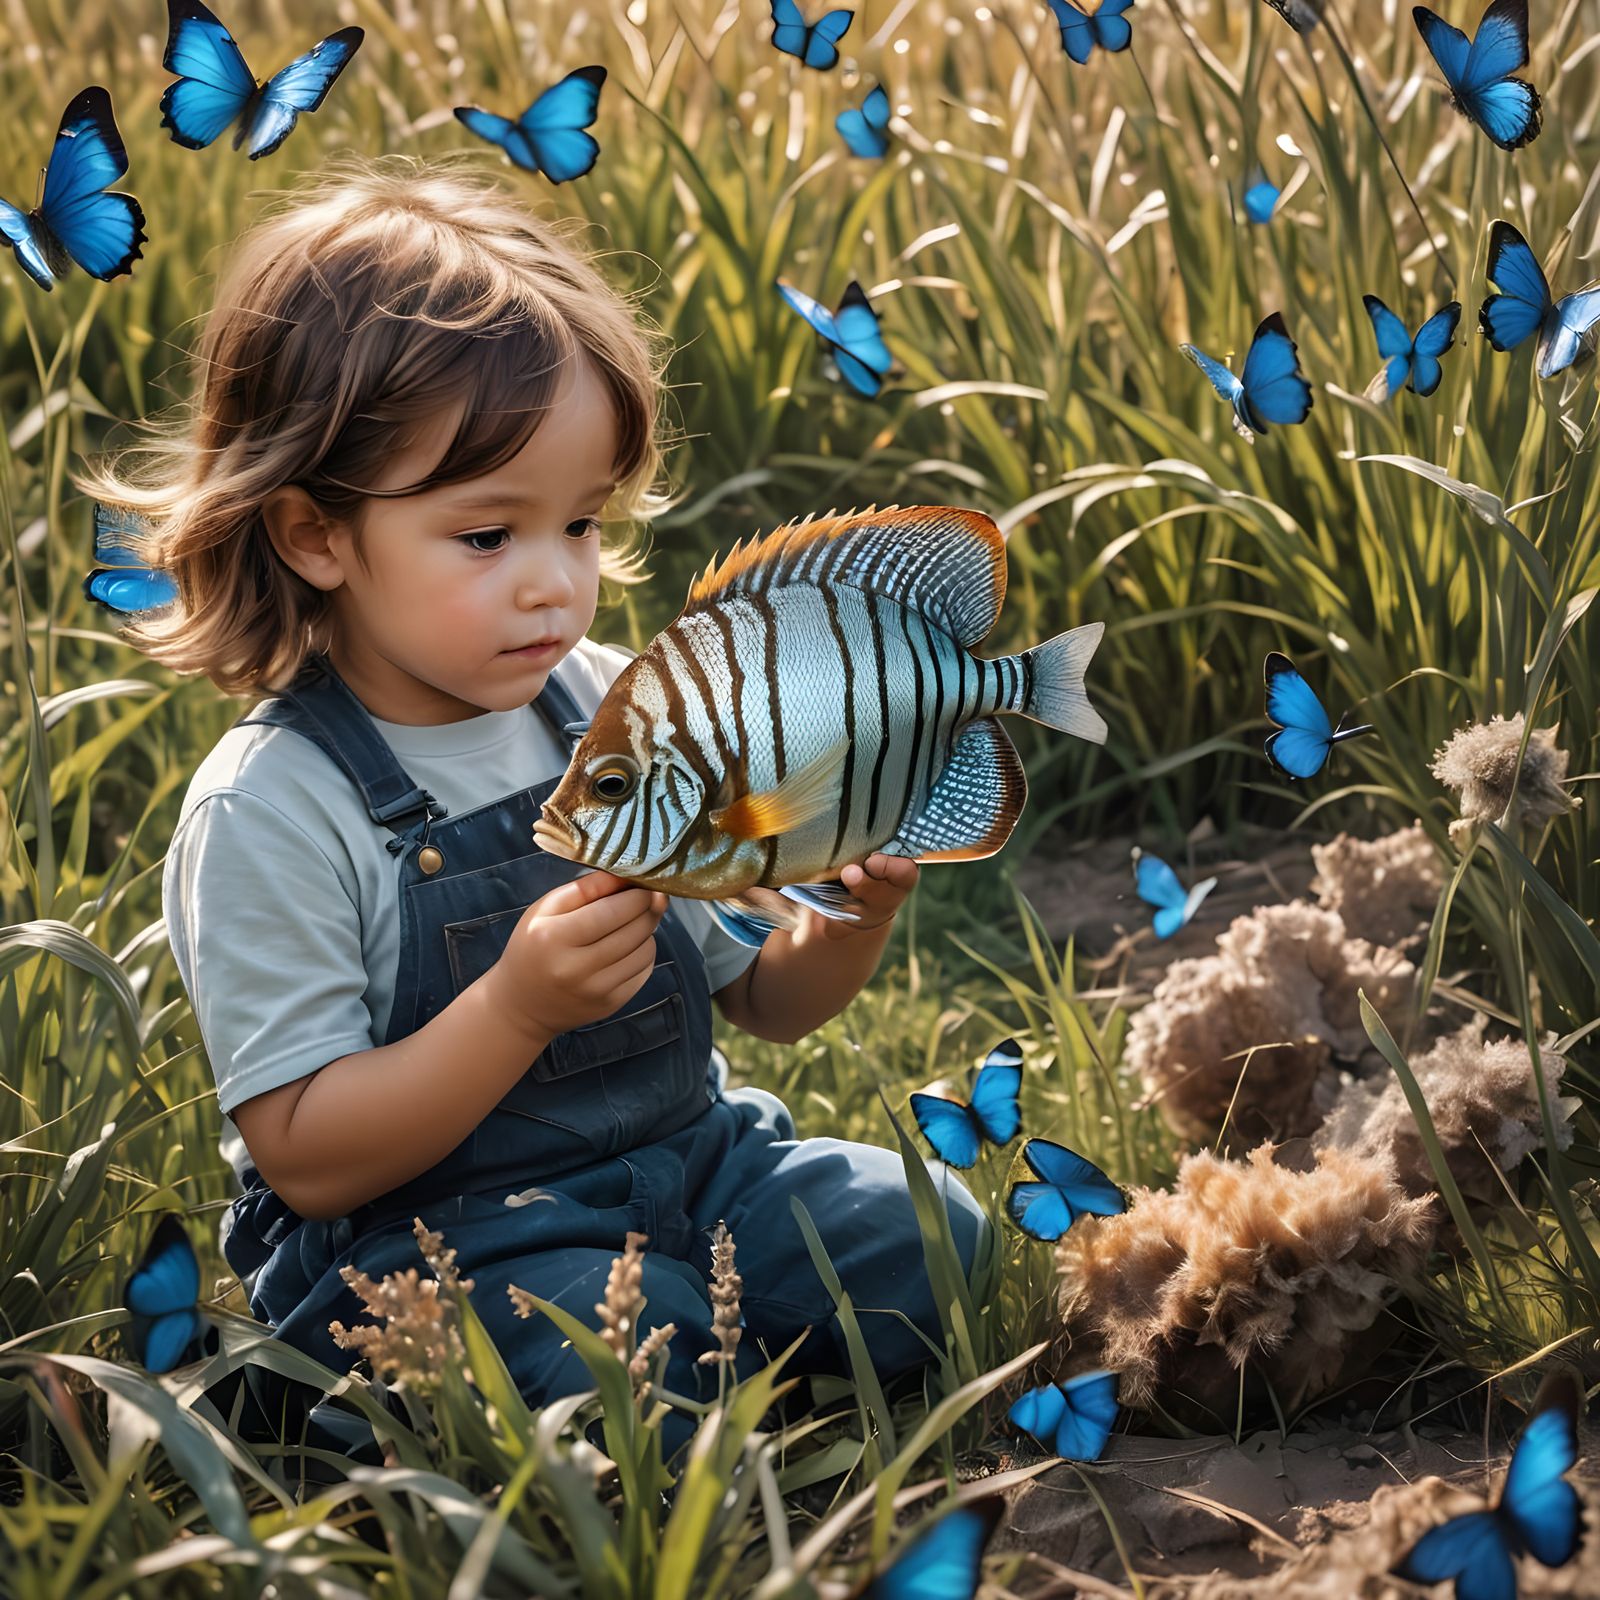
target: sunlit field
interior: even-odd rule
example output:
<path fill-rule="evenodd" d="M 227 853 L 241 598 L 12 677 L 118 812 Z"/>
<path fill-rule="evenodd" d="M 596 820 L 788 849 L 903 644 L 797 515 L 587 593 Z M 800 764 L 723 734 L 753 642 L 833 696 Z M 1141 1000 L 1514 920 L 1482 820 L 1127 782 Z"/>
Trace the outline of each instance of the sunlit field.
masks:
<path fill-rule="evenodd" d="M 1328 0 L 1328 23 L 1300 35 L 1264 0 L 1140 0 L 1130 49 L 1072 64 L 1045 0 L 861 0 L 833 72 L 776 51 L 767 0 L 240 0 L 215 8 L 263 78 L 338 26 L 366 30 L 350 69 L 272 156 L 180 148 L 160 125 L 167 15 L 159 0 L 8 0 L 0 9 L 0 196 L 28 211 L 65 104 L 89 83 L 109 88 L 149 237 L 130 275 L 37 287 L 8 250 L 0 262 L 0 1523 L 8 1595 L 682 1596 L 843 1594 L 896 1552 L 945 1493 L 976 1499 L 1057 1470 L 1101 1504 L 1096 1467 L 1062 1468 L 1006 1414 L 1024 1392 L 1098 1364 L 1121 1375 L 1117 1448 L 1265 1429 L 1279 1437 L 1361 1410 L 1374 1427 L 1439 1411 L 1505 1445 L 1553 1365 L 1600 1383 L 1600 793 L 1600 484 L 1593 358 L 1540 381 L 1530 341 L 1500 354 L 1478 330 L 1492 222 L 1517 226 L 1560 297 L 1600 274 L 1600 0 L 1532 0 L 1530 78 L 1543 98 L 1539 137 L 1506 152 L 1453 109 L 1407 4 Z M 604 593 L 592 636 L 641 650 L 677 613 L 692 576 L 736 540 L 830 508 L 934 504 L 980 508 L 1006 532 L 1010 587 L 984 656 L 1022 649 L 1086 621 L 1107 625 L 1087 685 L 1111 732 L 1103 748 L 1007 717 L 1030 776 L 1029 804 L 1007 846 L 983 862 L 927 866 L 875 979 L 841 1015 L 790 1047 L 718 1026 L 735 1078 L 779 1093 L 800 1127 L 903 1151 L 945 1338 L 923 1373 L 884 1387 L 860 1352 L 851 1375 L 796 1391 L 779 1364 L 703 1409 L 690 1451 L 666 1460 L 649 1359 L 576 1323 L 563 1327 L 595 1376 L 591 1394 L 530 1412 L 463 1292 L 444 1295 L 448 1357 L 433 1373 L 335 1375 L 269 1338 L 217 1247 L 235 1178 L 219 1154 L 216 1088 L 161 922 L 161 863 L 194 767 L 249 704 L 147 661 L 81 589 L 94 560 L 92 509 L 68 473 L 182 400 L 221 250 L 275 195 L 340 152 L 473 155 L 538 212 L 589 223 L 579 238 L 670 340 L 671 506 L 649 529 L 649 582 Z M 1164 981 L 1129 845 L 1169 860 L 1186 885 L 1257 847 L 1390 840 L 1417 825 L 1404 868 L 1418 911 L 1383 926 L 1384 855 L 1322 866 L 1318 900 L 1235 926 L 1201 902 L 1182 948 L 1216 966 Z M 994 1246 L 964 1279 L 907 1096 L 941 1081 L 958 1097 L 1003 1038 L 1023 1048 L 1022 1138 L 985 1149 L 966 1179 L 994 1220 Z M 473 102 L 513 117 L 567 71 L 604 64 L 595 170 L 557 188 L 470 135 L 450 109 Z M 122 1293 L 159 1217 L 175 1211 L 194 1238 L 213 1353 L 155 1374 L 139 1362 Z M 1199 1181 L 1234 1182 L 1263 1145 L 1303 1189 L 1233 1207 L 1239 1253 L 1213 1286 L 1197 1244 L 1186 1248 L 1196 1313 L 1119 1302 L 1190 1212 L 1218 1232 Z M 1029 1136 L 1070 1146 L 1130 1193 L 1126 1217 L 1079 1219 L 1056 1246 L 1024 1236 L 1006 1212 Z M 246 1436 L 238 1373 L 252 1363 L 328 1392 L 371 1426 L 385 1465 Z M 1240 371 L 1258 323 L 1281 311 L 1314 397 L 1307 420 L 1243 439 L 1185 343 Z M 1263 658 L 1286 651 L 1332 715 L 1374 728 L 1291 782 L 1264 755 Z M 897 364 L 876 399 L 853 392 L 773 285 L 780 276 L 831 309 L 859 281 Z M 1452 298 L 1463 311 L 1436 393 L 1367 396 L 1382 365 L 1364 294 L 1415 327 Z M 1029 870 L 1067 851 L 1115 883 L 1118 944 L 1086 951 L 1037 914 Z M 852 157 L 833 119 L 882 82 L 894 107 L 884 159 Z M 993 1593 L 1044 1593 L 1050 1581 L 1015 1536 L 991 1546 Z M 1119 1534 L 1116 1585 L 1166 1594 Z M 1251 221 L 1243 194 L 1261 173 L 1286 195 L 1268 222 Z M 1258 1326 L 1221 1325 L 1226 1289 L 1262 1311 Z"/>

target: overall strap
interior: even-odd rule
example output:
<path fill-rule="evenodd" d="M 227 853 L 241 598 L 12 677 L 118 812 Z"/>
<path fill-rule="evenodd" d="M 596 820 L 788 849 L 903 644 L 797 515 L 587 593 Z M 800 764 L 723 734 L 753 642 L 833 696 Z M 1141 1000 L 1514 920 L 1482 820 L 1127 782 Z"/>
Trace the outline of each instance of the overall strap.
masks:
<path fill-rule="evenodd" d="M 371 819 L 399 836 L 415 821 L 445 816 L 445 809 L 404 771 L 389 744 L 380 736 L 367 711 L 323 654 L 312 655 L 295 681 L 233 724 L 287 727 L 311 739 L 342 769 L 359 790 Z"/>

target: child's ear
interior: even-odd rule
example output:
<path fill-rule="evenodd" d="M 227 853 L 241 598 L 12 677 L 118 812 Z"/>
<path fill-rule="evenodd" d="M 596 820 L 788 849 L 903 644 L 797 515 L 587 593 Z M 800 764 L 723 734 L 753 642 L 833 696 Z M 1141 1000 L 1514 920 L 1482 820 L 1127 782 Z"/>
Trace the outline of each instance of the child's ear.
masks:
<path fill-rule="evenodd" d="M 263 520 L 274 547 L 283 562 L 319 590 L 333 591 L 344 584 L 347 578 L 346 563 L 354 558 L 348 529 L 327 515 L 305 489 L 291 485 L 272 490 L 261 503 Z"/>

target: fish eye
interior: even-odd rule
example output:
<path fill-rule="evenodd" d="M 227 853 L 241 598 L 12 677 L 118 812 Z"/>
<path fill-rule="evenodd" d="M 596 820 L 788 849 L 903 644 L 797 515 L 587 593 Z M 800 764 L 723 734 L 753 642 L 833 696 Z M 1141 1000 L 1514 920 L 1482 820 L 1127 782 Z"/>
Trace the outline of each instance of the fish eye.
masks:
<path fill-rule="evenodd" d="M 637 773 L 632 770 L 618 766 L 606 766 L 592 776 L 590 787 L 595 796 L 607 802 L 620 802 L 631 794 L 637 782 Z"/>

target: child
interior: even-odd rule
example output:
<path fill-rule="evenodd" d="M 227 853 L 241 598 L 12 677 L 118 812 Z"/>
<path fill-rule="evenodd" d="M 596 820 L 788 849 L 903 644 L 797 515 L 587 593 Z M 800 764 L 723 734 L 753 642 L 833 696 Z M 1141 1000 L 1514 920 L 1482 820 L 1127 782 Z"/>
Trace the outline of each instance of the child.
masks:
<path fill-rule="evenodd" d="M 899 1154 L 830 1138 L 795 1139 L 790 1113 L 769 1092 L 724 1088 L 725 1064 L 712 1048 L 711 1007 L 755 1037 L 792 1042 L 843 1008 L 873 973 L 917 866 L 878 855 L 842 874 L 868 908 L 857 926 L 816 919 L 754 952 L 726 937 L 701 903 L 649 892 L 539 851 L 531 827 L 568 762 L 575 724 L 590 716 L 630 654 L 589 641 L 601 576 L 639 582 L 636 558 L 600 547 L 602 511 L 627 519 L 655 509 L 659 370 L 630 305 L 556 231 L 454 163 L 346 160 L 241 239 L 216 290 L 188 424 L 152 448 L 165 468 L 152 485 L 100 468 L 78 486 L 152 519 L 157 560 L 177 578 L 179 603 L 132 624 L 129 639 L 168 666 L 260 700 L 224 734 L 193 777 L 166 863 L 163 892 L 171 945 L 215 1074 L 227 1156 L 244 1190 L 223 1221 L 225 1254 L 278 1336 L 341 1372 L 355 1359 L 328 1331 L 366 1316 L 338 1270 L 349 1263 L 376 1277 L 419 1264 L 412 1217 L 443 1233 L 482 1317 L 532 1405 L 592 1384 L 550 1320 L 517 1318 L 505 1286 L 521 1286 L 590 1321 L 629 1230 L 646 1234 L 647 1324 L 676 1323 L 666 1386 L 687 1396 L 713 1394 L 710 1231 L 725 1219 L 736 1241 L 745 1328 L 735 1370 L 743 1377 L 811 1326 L 790 1371 L 848 1371 L 842 1333 L 789 1206 L 807 1205 L 885 1375 L 922 1363 L 940 1330 Z M 987 1221 L 953 1178 L 946 1203 L 968 1268 Z"/>

